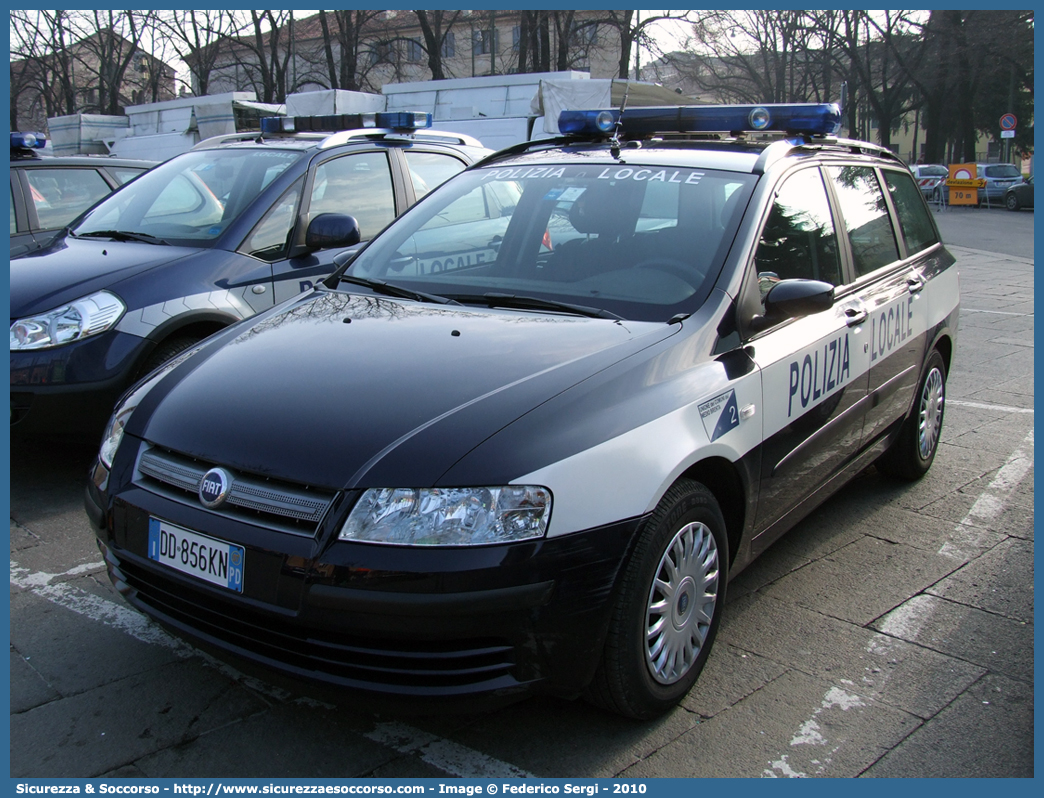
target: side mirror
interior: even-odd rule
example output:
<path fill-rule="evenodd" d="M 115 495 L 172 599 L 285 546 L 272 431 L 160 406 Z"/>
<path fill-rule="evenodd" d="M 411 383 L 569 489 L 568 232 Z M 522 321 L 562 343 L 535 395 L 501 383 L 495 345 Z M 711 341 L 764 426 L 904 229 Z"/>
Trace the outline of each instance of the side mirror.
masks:
<path fill-rule="evenodd" d="M 360 229 L 357 220 L 353 217 L 348 215 L 335 213 L 324 213 L 316 216 L 309 224 L 306 232 L 305 241 L 306 248 L 311 251 L 352 246 L 359 243 L 361 239 Z"/>
<path fill-rule="evenodd" d="M 751 321 L 750 327 L 757 332 L 790 318 L 796 318 L 814 314 L 830 309 L 834 303 L 834 285 L 820 281 L 804 279 L 787 279 L 776 283 L 765 297 L 765 316 L 755 316 Z"/>

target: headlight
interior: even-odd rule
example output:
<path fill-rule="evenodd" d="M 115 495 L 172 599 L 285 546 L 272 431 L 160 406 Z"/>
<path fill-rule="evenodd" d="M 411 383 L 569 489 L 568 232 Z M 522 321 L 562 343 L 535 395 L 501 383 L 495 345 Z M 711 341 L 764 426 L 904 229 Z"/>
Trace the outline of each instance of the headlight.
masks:
<path fill-rule="evenodd" d="M 108 291 L 101 291 L 48 312 L 15 321 L 10 328 L 10 351 L 46 349 L 62 345 L 106 331 L 117 323 L 127 308 L 120 299 Z"/>
<path fill-rule="evenodd" d="M 202 346 L 196 346 L 179 354 L 158 368 L 142 382 L 137 385 L 117 406 L 104 431 L 98 457 L 106 468 L 111 469 L 115 454 L 122 440 L 127 422 L 144 397 L 169 372 L 199 350 Z"/>
<path fill-rule="evenodd" d="M 339 535 L 339 540 L 418 546 L 463 546 L 502 543 L 544 537 L 551 510 L 551 494 L 546 488 L 529 486 L 507 486 L 503 487 L 418 489 L 368 489 L 353 509 Z"/>

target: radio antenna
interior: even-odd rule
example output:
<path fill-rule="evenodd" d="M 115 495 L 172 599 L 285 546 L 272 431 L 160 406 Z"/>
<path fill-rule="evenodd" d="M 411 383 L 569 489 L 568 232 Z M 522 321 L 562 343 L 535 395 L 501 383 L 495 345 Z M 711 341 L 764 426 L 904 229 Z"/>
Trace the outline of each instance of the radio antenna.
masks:
<path fill-rule="evenodd" d="M 610 143 L 610 153 L 615 158 L 619 157 L 620 148 L 619 135 L 622 128 L 622 120 L 626 107 L 629 91 L 629 80 L 625 80 L 625 89 L 618 117 Z"/>

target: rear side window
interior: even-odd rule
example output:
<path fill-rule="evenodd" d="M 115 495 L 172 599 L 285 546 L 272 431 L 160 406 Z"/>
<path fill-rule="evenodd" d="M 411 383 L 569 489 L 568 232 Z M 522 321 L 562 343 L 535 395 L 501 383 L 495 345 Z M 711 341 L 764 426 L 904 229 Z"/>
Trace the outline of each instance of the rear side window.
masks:
<path fill-rule="evenodd" d="M 858 276 L 863 276 L 898 260 L 899 252 L 884 197 L 875 172 L 871 166 L 828 167 L 838 197 L 845 226 L 851 245 L 855 269 Z"/>
<path fill-rule="evenodd" d="M 994 165 L 986 166 L 984 170 L 984 176 L 988 178 L 997 179 L 1013 179 L 1021 177 L 1021 173 L 1016 166 L 1009 164 L 998 164 Z"/>
<path fill-rule="evenodd" d="M 109 170 L 121 186 L 140 175 L 146 170 L 142 168 L 122 167 L 110 167 Z"/>
<path fill-rule="evenodd" d="M 889 170 L 883 172 L 885 183 L 897 212 L 900 227 L 907 247 L 908 255 L 912 255 L 937 243 L 938 239 L 927 208 L 921 197 L 920 191 L 914 184 L 912 179 L 906 174 Z"/>
<path fill-rule="evenodd" d="M 428 192 L 464 169 L 465 165 L 462 161 L 451 156 L 439 153 L 412 151 L 406 151 L 404 154 L 414 188 L 417 200 L 421 199 Z"/>

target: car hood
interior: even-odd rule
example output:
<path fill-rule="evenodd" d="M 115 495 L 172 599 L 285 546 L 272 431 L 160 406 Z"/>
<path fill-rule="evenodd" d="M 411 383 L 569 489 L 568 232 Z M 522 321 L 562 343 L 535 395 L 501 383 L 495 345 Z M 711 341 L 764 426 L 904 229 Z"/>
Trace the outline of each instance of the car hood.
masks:
<path fill-rule="evenodd" d="M 434 305 L 339 293 L 316 292 L 236 326 L 173 371 L 153 389 L 130 419 L 128 433 L 213 464 L 332 489 L 393 485 L 432 486 L 455 463 L 478 444 L 535 407 L 600 370 L 675 333 L 679 325 L 625 322 L 567 316 Z"/>
<path fill-rule="evenodd" d="M 64 235 L 45 249 L 33 252 L 10 262 L 10 304 L 11 318 L 21 318 L 34 313 L 44 312 L 105 288 L 116 289 L 120 281 L 153 268 L 167 264 L 199 252 L 197 248 L 190 248 L 98 239 L 79 239 Z"/>

